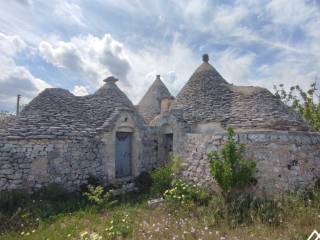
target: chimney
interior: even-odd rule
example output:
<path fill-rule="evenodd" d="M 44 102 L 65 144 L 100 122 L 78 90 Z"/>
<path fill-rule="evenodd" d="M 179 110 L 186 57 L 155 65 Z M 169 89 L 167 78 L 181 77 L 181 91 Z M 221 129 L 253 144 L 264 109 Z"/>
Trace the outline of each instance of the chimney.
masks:
<path fill-rule="evenodd" d="M 103 80 L 106 84 L 110 83 L 114 83 L 118 81 L 118 79 L 112 76 L 107 77 L 105 80 Z"/>
<path fill-rule="evenodd" d="M 171 97 L 166 97 L 161 99 L 161 114 L 168 112 L 171 105 L 174 100 L 174 97 L 170 96 Z"/>
<path fill-rule="evenodd" d="M 209 63 L 207 62 L 209 62 L 209 55 L 207 54 L 203 54 L 202 58 L 203 62 Z"/>

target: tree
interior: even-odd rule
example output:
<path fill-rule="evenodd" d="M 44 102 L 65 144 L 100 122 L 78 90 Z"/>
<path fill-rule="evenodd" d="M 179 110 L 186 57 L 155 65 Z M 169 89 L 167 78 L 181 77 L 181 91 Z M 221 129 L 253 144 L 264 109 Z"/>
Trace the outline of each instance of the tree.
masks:
<path fill-rule="evenodd" d="M 216 181 L 221 189 L 223 197 L 227 199 L 237 190 L 241 190 L 247 186 L 252 182 L 253 178 L 256 168 L 255 162 L 245 159 L 244 154 L 245 150 L 245 146 L 239 143 L 235 138 L 234 130 L 230 127 L 226 130 L 228 135 L 227 141 L 220 152 L 218 151 L 211 152 L 207 155 L 210 161 L 210 171 L 213 177 Z"/>
<path fill-rule="evenodd" d="M 314 83 L 310 85 L 310 90 L 305 91 L 298 85 L 291 87 L 289 91 L 285 91 L 283 83 L 278 86 L 274 86 L 275 91 L 275 95 L 281 99 L 285 103 L 293 108 L 299 112 L 303 119 L 315 129 L 315 130 L 320 131 L 320 97 L 319 90 L 315 81 Z"/>
<path fill-rule="evenodd" d="M 4 126 L 9 122 L 15 118 L 15 115 L 12 114 L 8 112 L 4 111 L 0 111 L 0 128 Z"/>

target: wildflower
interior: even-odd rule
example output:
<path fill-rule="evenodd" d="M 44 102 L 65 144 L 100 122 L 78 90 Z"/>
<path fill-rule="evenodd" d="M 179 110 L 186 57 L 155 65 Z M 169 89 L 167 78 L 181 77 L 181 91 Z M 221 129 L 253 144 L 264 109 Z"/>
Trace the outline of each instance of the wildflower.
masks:
<path fill-rule="evenodd" d="M 24 235 L 25 233 L 26 232 L 21 232 L 21 235 Z"/>
<path fill-rule="evenodd" d="M 28 232 L 27 231 L 26 236 L 29 236 L 31 234 Z"/>
<path fill-rule="evenodd" d="M 36 230 L 34 229 L 33 228 L 32 233 L 35 233 Z"/>
<path fill-rule="evenodd" d="M 71 237 L 71 234 L 68 234 L 67 237 Z"/>
<path fill-rule="evenodd" d="M 88 232 L 84 231 L 86 232 L 84 232 L 80 234 L 81 238 L 82 238 L 87 235 L 88 235 Z"/>

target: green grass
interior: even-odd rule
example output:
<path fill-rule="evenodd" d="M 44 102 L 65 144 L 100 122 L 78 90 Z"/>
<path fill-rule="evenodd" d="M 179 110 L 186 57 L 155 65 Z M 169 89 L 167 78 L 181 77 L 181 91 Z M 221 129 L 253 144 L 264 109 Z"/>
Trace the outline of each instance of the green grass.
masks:
<path fill-rule="evenodd" d="M 295 194 L 289 195 L 281 201 L 258 201 L 250 199 L 237 200 L 235 205 L 227 208 L 220 197 L 212 197 L 206 204 L 186 206 L 170 205 L 165 204 L 154 209 L 147 208 L 148 194 L 129 194 L 119 197 L 117 203 L 111 206 L 106 203 L 99 206 L 91 204 L 80 195 L 64 193 L 58 188 L 54 188 L 35 195 L 19 194 L 2 196 L 0 200 L 0 239 L 81 239 L 81 233 L 96 233 L 104 239 L 235 239 L 290 239 L 303 240 L 315 229 L 320 230 L 320 192 L 313 192 L 307 196 Z"/>

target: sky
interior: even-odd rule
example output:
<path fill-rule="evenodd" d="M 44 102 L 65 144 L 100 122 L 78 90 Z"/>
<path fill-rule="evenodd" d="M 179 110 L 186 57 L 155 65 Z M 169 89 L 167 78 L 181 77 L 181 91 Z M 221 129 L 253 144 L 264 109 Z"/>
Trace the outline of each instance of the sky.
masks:
<path fill-rule="evenodd" d="M 14 111 L 17 93 L 22 95 L 22 104 L 26 104 L 45 88 L 52 87 L 64 88 L 79 96 L 94 93 L 103 83 L 103 79 L 111 75 L 119 79 L 118 85 L 136 105 L 159 73 L 173 95 L 177 94 L 197 67 L 201 64 L 201 56 L 205 53 L 209 54 L 210 62 L 224 77 L 228 82 L 238 85 L 249 85 L 265 87 L 272 91 L 274 85 L 283 84 L 288 88 L 293 85 L 299 85 L 306 89 L 313 82 L 320 82 L 320 0 L 226 0 L 222 1 L 208 0 L 98 0 L 0 0 L 0 110 Z"/>

